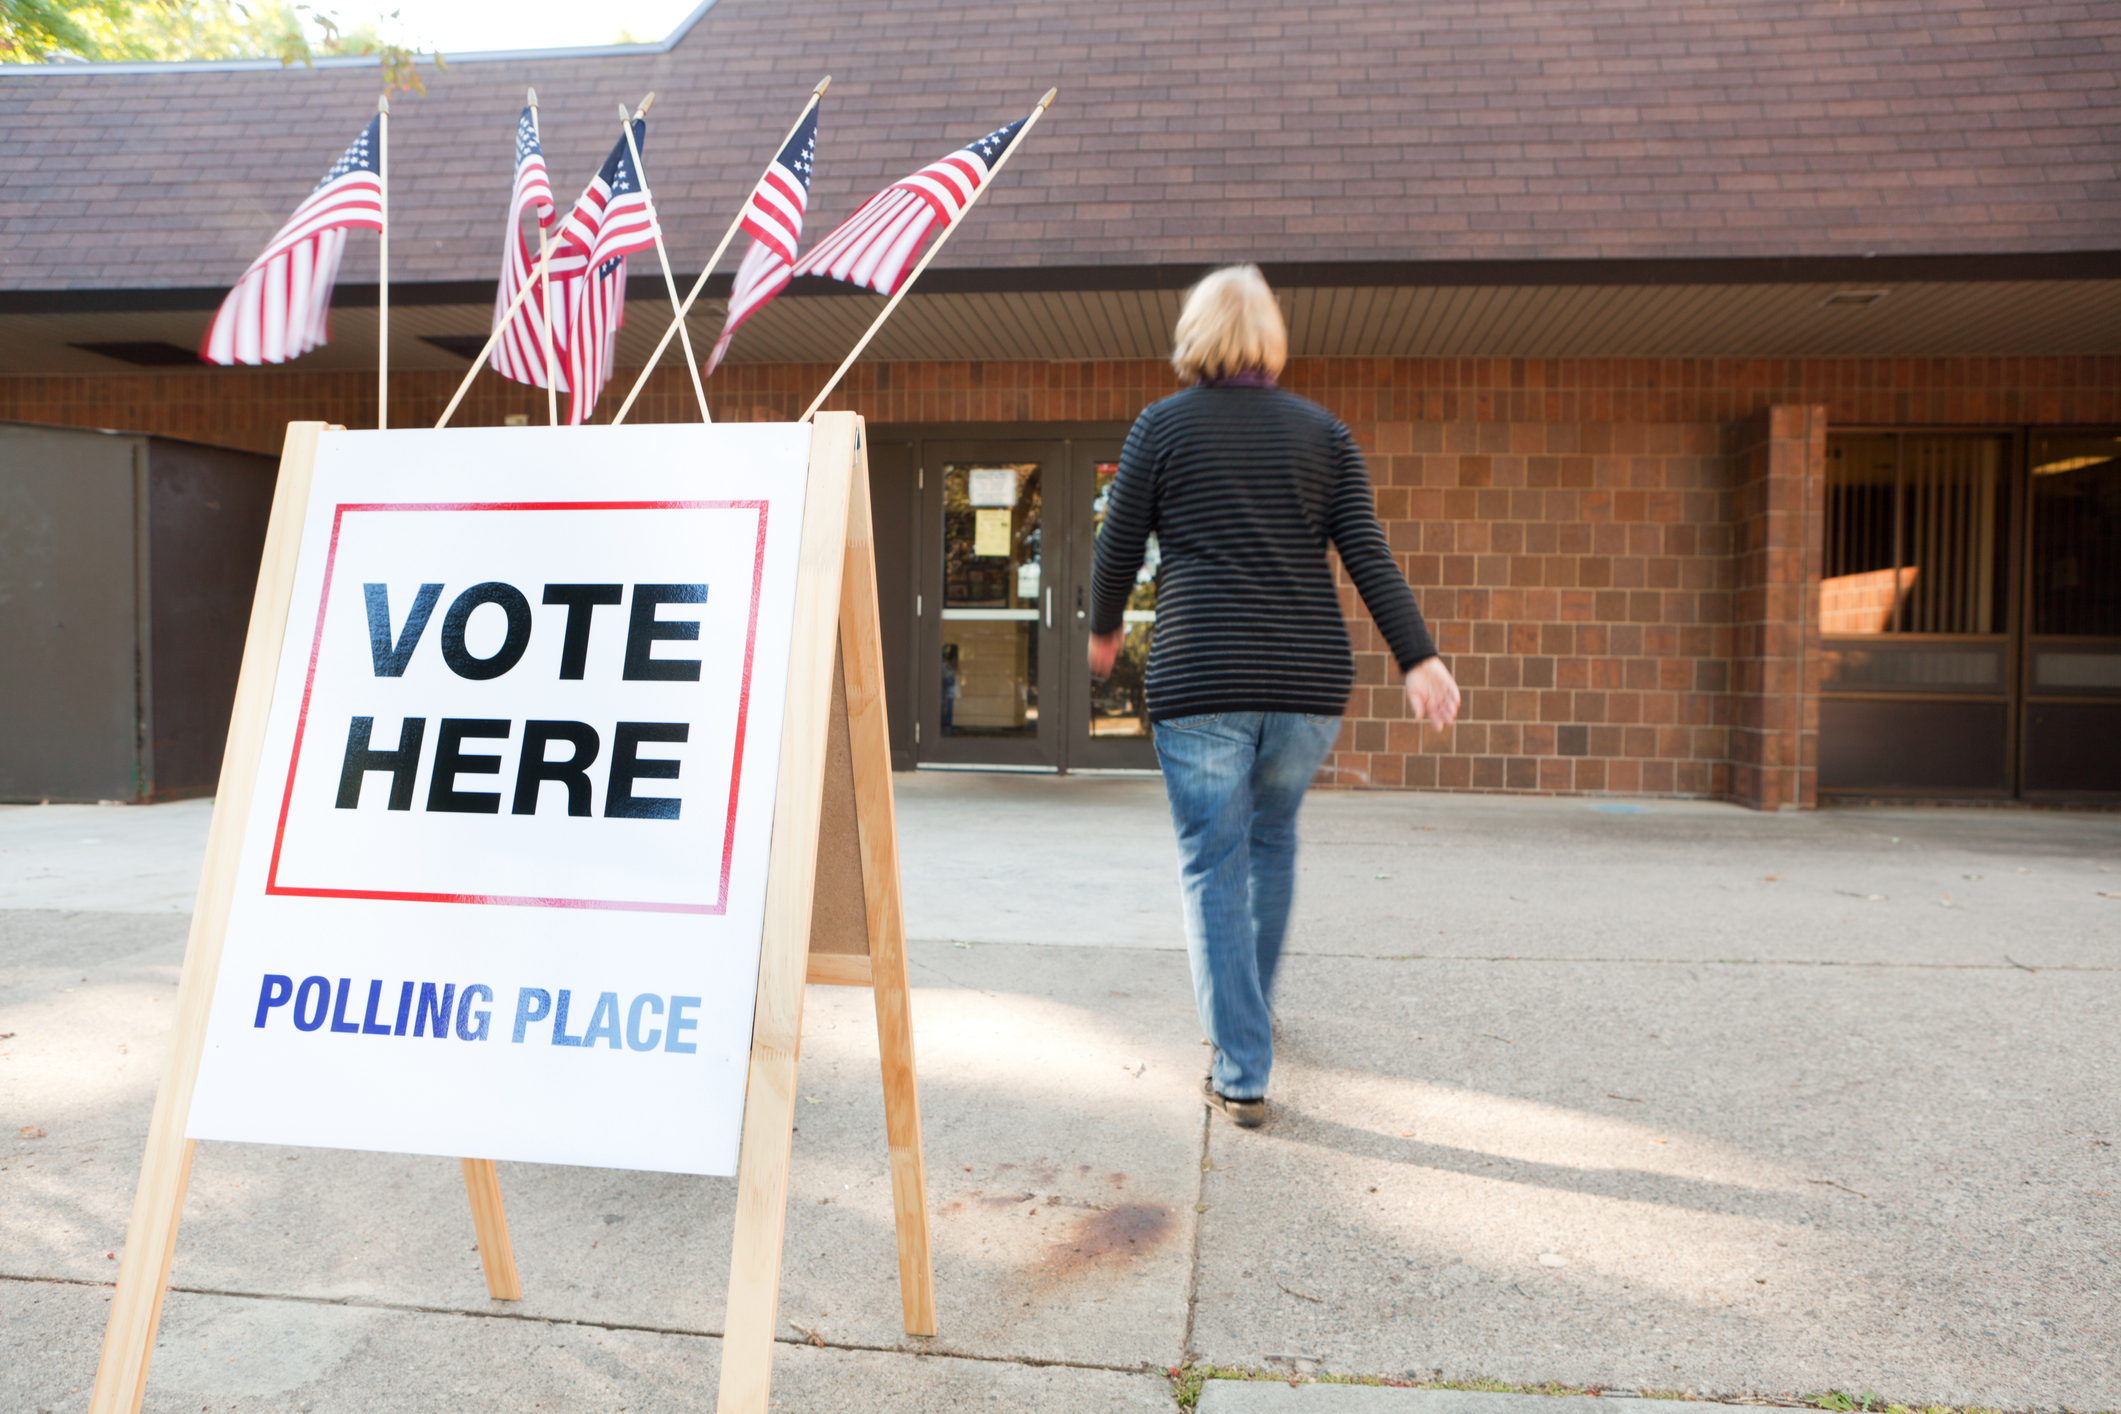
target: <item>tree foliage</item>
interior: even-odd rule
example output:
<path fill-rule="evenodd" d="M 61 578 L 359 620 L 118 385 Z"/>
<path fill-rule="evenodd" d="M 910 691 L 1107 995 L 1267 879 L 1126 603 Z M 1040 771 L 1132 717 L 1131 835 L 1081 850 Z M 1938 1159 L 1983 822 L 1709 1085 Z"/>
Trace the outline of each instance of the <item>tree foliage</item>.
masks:
<path fill-rule="evenodd" d="M 263 57 L 308 66 L 319 56 L 374 56 L 381 62 L 386 90 L 425 91 L 415 66 L 423 56 L 442 68 L 443 56 L 379 38 L 377 20 L 347 26 L 334 11 L 291 0 L 0 0 L 0 62 L 221 60 Z"/>

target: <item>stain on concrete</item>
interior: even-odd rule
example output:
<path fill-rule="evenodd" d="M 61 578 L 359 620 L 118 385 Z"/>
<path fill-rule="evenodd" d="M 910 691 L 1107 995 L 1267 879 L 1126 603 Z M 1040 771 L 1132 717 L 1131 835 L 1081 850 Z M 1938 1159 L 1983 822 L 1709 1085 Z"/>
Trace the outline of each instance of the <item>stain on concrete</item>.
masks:
<path fill-rule="evenodd" d="M 1157 1248 L 1171 1237 L 1177 1228 L 1171 1209 L 1160 1205 L 1122 1204 L 1087 1214 L 1074 1224 L 1066 1237 L 1048 1247 L 1043 1260 L 1048 1277 L 1059 1279 L 1091 1270 L 1122 1265 Z"/>
<path fill-rule="evenodd" d="M 988 1195 L 980 1190 L 973 1190 L 970 1196 L 986 1207 L 1013 1207 L 1033 1199 L 1036 1195 L 1029 1191 Z"/>

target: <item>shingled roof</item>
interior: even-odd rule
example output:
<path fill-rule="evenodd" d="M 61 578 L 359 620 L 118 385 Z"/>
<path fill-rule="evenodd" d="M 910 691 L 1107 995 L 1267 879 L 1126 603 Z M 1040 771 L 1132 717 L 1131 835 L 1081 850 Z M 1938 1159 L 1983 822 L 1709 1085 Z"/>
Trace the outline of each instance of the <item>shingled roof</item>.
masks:
<path fill-rule="evenodd" d="M 428 95 L 398 100 L 391 135 L 392 282 L 491 281 L 508 193 L 511 128 L 527 84 L 539 89 L 555 186 L 575 189 L 616 138 L 616 104 L 657 91 L 645 160 L 681 268 L 695 270 L 817 76 L 834 76 L 821 128 L 811 219 L 822 230 L 883 183 L 1022 112 L 1052 83 L 1058 104 L 938 268 L 1094 270 L 1253 258 L 1270 262 L 1587 261 L 2113 251 L 2121 248 L 2121 12 L 2111 4 L 1912 0 L 1803 0 L 1736 6 L 1705 0 L 1363 0 L 1313 5 L 1236 0 L 1211 6 L 1119 0 L 995 6 L 936 0 L 717 0 L 660 52 L 463 58 L 427 77 Z M 373 67 L 329 65 L 310 70 L 247 65 L 0 68 L 0 289 L 19 292 L 226 287 L 368 116 L 378 84 Z M 342 279 L 373 281 L 375 242 L 353 242 Z"/>

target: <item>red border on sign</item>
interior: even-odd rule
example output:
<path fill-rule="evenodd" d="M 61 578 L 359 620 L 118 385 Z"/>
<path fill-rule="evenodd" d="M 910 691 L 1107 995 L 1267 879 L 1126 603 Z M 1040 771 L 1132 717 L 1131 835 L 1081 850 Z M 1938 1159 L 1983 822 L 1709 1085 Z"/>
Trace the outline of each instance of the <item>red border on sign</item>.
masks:
<path fill-rule="evenodd" d="M 265 890 L 267 895 L 712 915 L 726 912 L 766 545 L 768 502 L 761 500 L 698 501 L 395 503 L 342 503 L 336 506 L 317 619 Z M 278 884 L 278 871 L 329 601 L 342 522 L 348 512 L 662 510 L 757 510 L 758 520 L 751 590 L 717 901 L 712 905 L 623 900 L 294 887 Z"/>

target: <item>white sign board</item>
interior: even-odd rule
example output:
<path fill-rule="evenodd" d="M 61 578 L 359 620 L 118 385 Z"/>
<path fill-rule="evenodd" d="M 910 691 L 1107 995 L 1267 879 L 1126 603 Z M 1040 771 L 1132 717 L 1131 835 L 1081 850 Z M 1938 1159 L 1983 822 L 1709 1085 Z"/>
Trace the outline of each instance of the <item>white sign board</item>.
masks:
<path fill-rule="evenodd" d="M 779 424 L 324 433 L 319 444 L 285 639 L 188 1132 L 189 1137 L 728 1175 L 735 1172 L 750 1045 L 810 428 Z"/>

